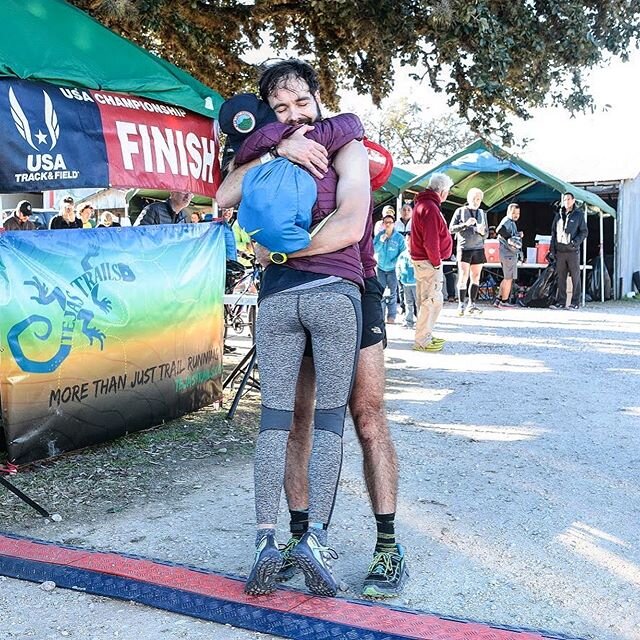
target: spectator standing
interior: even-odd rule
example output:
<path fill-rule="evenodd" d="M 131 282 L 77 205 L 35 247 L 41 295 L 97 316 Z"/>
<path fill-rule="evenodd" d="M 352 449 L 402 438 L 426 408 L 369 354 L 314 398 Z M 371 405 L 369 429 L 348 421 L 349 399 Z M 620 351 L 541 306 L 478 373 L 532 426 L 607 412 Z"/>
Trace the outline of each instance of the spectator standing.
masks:
<path fill-rule="evenodd" d="M 467 194 L 467 206 L 456 209 L 449 226 L 450 233 L 456 233 L 458 272 L 458 315 L 462 317 L 465 313 L 465 300 L 468 294 L 467 314 L 482 313 L 476 304 L 482 267 L 485 260 L 484 241 L 488 234 L 488 227 L 486 214 L 480 207 L 484 195 L 481 189 L 471 188 Z"/>
<path fill-rule="evenodd" d="M 398 282 L 396 274 L 396 266 L 399 256 L 404 250 L 406 245 L 403 236 L 394 229 L 395 219 L 393 215 L 388 214 L 383 217 L 383 229 L 374 236 L 374 247 L 377 263 L 377 277 L 382 287 L 389 290 L 389 294 L 383 303 L 386 307 L 386 323 L 395 324 L 397 311 L 397 302 Z"/>
<path fill-rule="evenodd" d="M 50 223 L 49 228 L 53 230 L 64 229 L 71 229 L 82 228 L 82 222 L 75 214 L 73 202 L 69 197 L 64 199 L 59 214 L 52 218 Z"/>
<path fill-rule="evenodd" d="M 190 223 L 197 223 L 201 222 L 200 216 L 199 212 L 195 211 L 192 211 L 190 215 Z"/>
<path fill-rule="evenodd" d="M 82 223 L 82 228 L 87 229 L 94 228 L 91 219 L 94 212 L 94 207 L 90 204 L 86 203 L 79 206 L 79 218 Z"/>
<path fill-rule="evenodd" d="M 255 254 L 252 240 L 249 234 L 242 228 L 238 222 L 237 217 L 233 217 L 230 223 L 234 235 L 238 257 L 238 261 L 246 267 L 252 267 L 252 259 Z"/>
<path fill-rule="evenodd" d="M 106 228 L 121 227 L 121 224 L 118 222 L 110 211 L 105 211 L 101 214 L 99 223 L 96 228 Z"/>
<path fill-rule="evenodd" d="M 435 173 L 431 177 L 427 189 L 416 197 L 410 237 L 410 252 L 416 276 L 416 293 L 418 312 L 414 349 L 418 351 L 434 352 L 442 351 L 445 340 L 433 337 L 433 329 L 443 306 L 443 297 L 442 290 L 443 278 L 442 261 L 451 255 L 453 243 L 447 224 L 441 211 L 441 204 L 447 197 L 453 182 L 446 174 Z"/>
<path fill-rule="evenodd" d="M 230 222 L 233 215 L 233 208 L 227 208 L 222 211 L 222 216 L 220 220 L 222 222 L 224 230 L 224 238 L 226 255 L 226 259 L 237 261 L 237 250 L 235 238 L 233 231 L 230 225 Z"/>
<path fill-rule="evenodd" d="M 13 214 L 5 220 L 3 227 L 5 231 L 28 231 L 36 229 L 35 224 L 28 219 L 32 212 L 32 207 L 31 203 L 25 200 L 21 200 L 18 204 Z"/>
<path fill-rule="evenodd" d="M 580 269 L 580 247 L 583 241 L 587 238 L 588 230 L 584 211 L 575 205 L 575 197 L 572 193 L 568 192 L 563 195 L 563 205 L 553 219 L 550 253 L 555 259 L 558 277 L 558 291 L 556 303 L 550 307 L 556 309 L 566 307 L 567 297 L 567 275 L 570 275 L 572 283 L 572 297 L 569 309 L 579 309 L 581 292 Z"/>
<path fill-rule="evenodd" d="M 404 297 L 405 312 L 404 327 L 414 329 L 414 309 L 417 310 L 416 301 L 416 283 L 415 274 L 408 247 L 399 256 L 396 269 L 399 282 L 402 286 Z M 408 233 L 406 239 L 410 238 Z"/>
<path fill-rule="evenodd" d="M 503 273 L 503 278 L 500 284 L 498 295 L 493 305 L 497 308 L 514 306 L 510 302 L 512 283 L 517 277 L 517 265 L 518 257 L 522 248 L 522 232 L 518 231 L 516 223 L 520 217 L 520 206 L 516 203 L 510 203 L 507 209 L 506 215 L 499 224 L 496 231 L 499 241 L 499 255 Z"/>
<path fill-rule="evenodd" d="M 191 202 L 192 196 L 191 192 L 182 192 L 172 191 L 167 200 L 152 203 L 144 207 L 142 211 L 136 220 L 134 226 L 165 224 L 185 223 L 185 219 L 183 211 Z"/>
<path fill-rule="evenodd" d="M 408 202 L 401 207 L 400 215 L 395 225 L 395 229 L 405 238 L 411 231 L 411 221 L 413 213 L 413 208 Z"/>
<path fill-rule="evenodd" d="M 374 223 L 373 230 L 373 236 L 377 235 L 379 232 L 383 230 L 383 220 L 385 216 L 390 215 L 395 219 L 396 215 L 395 209 L 389 205 L 385 205 L 382 209 L 381 214 L 381 218 Z"/>

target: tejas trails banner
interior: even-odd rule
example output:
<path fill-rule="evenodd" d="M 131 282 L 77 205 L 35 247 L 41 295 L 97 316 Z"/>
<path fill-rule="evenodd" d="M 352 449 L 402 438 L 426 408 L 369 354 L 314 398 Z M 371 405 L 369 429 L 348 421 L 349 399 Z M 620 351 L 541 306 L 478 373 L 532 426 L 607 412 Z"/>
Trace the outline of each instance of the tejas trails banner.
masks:
<path fill-rule="evenodd" d="M 14 192 L 73 189 L 84 187 L 135 187 L 187 191 L 213 197 L 220 179 L 216 130 L 213 120 L 176 107 L 129 95 L 75 88 L 5 78 L 0 80 L 0 120 L 2 144 L 0 148 L 0 192 Z"/>
<path fill-rule="evenodd" d="M 0 235 L 0 400 L 9 458 L 23 463 L 110 439 L 188 413 L 221 398 L 225 253 L 222 225 L 208 224 L 42 231 L 30 233 L 8 232 Z"/>

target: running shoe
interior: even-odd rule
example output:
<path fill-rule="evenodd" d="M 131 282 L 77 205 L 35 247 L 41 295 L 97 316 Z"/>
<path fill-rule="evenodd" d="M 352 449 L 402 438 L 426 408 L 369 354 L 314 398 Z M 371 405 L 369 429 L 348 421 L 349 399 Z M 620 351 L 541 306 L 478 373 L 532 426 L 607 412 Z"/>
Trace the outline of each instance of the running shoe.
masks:
<path fill-rule="evenodd" d="M 467 306 L 466 314 L 471 315 L 476 314 L 478 315 L 482 313 L 482 309 L 481 309 L 477 306 L 474 304 Z"/>
<path fill-rule="evenodd" d="M 283 560 L 282 565 L 276 576 L 276 580 L 279 582 L 285 582 L 291 579 L 298 571 L 298 566 L 291 557 L 291 552 L 298 543 L 300 539 L 292 536 L 287 543 L 287 544 L 280 548 Z"/>
<path fill-rule="evenodd" d="M 460 317 L 464 316 L 465 310 L 464 305 L 459 303 L 457 309 L 457 315 Z"/>
<path fill-rule="evenodd" d="M 256 596 L 261 595 L 265 595 L 273 593 L 276 589 L 275 585 L 276 577 L 282 565 L 282 555 L 277 546 L 273 534 L 266 534 L 259 542 L 256 548 L 254 563 L 244 588 L 245 593 Z"/>
<path fill-rule="evenodd" d="M 431 340 L 432 343 L 437 343 L 442 344 L 446 343 L 446 340 L 432 335 Z"/>
<path fill-rule="evenodd" d="M 395 552 L 376 552 L 368 569 L 368 573 L 363 584 L 362 595 L 376 598 L 395 597 L 401 594 L 408 575 L 406 565 L 404 548 L 398 543 Z"/>
<path fill-rule="evenodd" d="M 435 342 L 431 341 L 431 342 L 424 346 L 418 344 L 414 344 L 413 349 L 414 351 L 427 352 L 438 352 L 442 350 L 444 346 L 444 342 Z"/>
<path fill-rule="evenodd" d="M 579 310 L 580 308 L 580 306 L 579 305 L 575 305 L 571 304 L 568 308 L 571 310 Z"/>
<path fill-rule="evenodd" d="M 503 305 L 502 301 L 498 298 L 496 298 L 493 303 L 493 306 L 498 309 L 502 307 Z"/>
<path fill-rule="evenodd" d="M 308 530 L 289 554 L 292 559 L 303 572 L 307 588 L 314 594 L 333 597 L 337 594 L 338 585 L 331 572 L 331 560 L 337 559 L 338 555 L 334 550 L 319 543 L 316 535 L 312 530 Z"/>
<path fill-rule="evenodd" d="M 555 304 L 555 303 L 549 306 L 550 309 L 555 310 L 561 310 L 565 308 L 564 305 Z"/>

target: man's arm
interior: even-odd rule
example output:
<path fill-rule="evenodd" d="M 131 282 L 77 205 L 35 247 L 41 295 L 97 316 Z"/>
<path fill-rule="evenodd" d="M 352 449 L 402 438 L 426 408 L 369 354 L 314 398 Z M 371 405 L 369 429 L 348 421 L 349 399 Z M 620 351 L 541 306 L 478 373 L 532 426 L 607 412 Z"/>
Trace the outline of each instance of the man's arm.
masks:
<path fill-rule="evenodd" d="M 336 194 L 337 211 L 313 238 L 311 244 L 303 250 L 290 254 L 291 258 L 330 253 L 359 242 L 364 234 L 371 196 L 368 155 L 362 142 L 354 140 L 343 147 L 337 154 L 334 161 L 334 167 L 338 175 L 338 182 Z"/>
<path fill-rule="evenodd" d="M 215 199 L 219 207 L 223 209 L 234 207 L 239 203 L 242 197 L 242 182 L 248 170 L 260 164 L 260 159 L 257 159 L 240 166 L 236 167 L 232 163 L 231 169 L 216 191 Z"/>
<path fill-rule="evenodd" d="M 321 145 L 305 137 L 306 132 L 314 128 L 308 125 L 303 125 L 289 137 L 280 141 L 277 146 L 278 155 L 304 167 L 317 177 L 322 178 L 326 172 L 328 165 L 327 151 Z M 231 169 L 217 190 L 215 199 L 221 209 L 237 206 L 242 197 L 242 182 L 248 170 L 260 164 L 261 160 L 257 158 L 236 167 L 234 162 Z"/>
<path fill-rule="evenodd" d="M 574 244 L 579 247 L 582 243 L 588 236 L 588 229 L 585 212 L 582 210 L 580 210 L 580 222 L 578 226 L 578 234 Z"/>

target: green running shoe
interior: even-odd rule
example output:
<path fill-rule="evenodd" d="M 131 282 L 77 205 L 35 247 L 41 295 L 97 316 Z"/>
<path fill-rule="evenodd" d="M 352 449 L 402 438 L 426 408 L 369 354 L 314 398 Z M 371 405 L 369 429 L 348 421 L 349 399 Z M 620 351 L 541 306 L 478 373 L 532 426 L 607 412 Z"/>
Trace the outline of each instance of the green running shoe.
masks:
<path fill-rule="evenodd" d="M 287 543 L 287 544 L 280 548 L 283 560 L 282 565 L 276 577 L 277 582 L 285 582 L 291 579 L 298 571 L 299 567 L 291 557 L 291 553 L 298 543 L 300 539 L 292 536 Z"/>
<path fill-rule="evenodd" d="M 362 595 L 375 598 L 395 597 L 401 594 L 408 575 L 406 565 L 404 548 L 398 543 L 395 552 L 375 552 L 363 585 Z"/>
<path fill-rule="evenodd" d="M 245 593 L 252 595 L 267 595 L 272 593 L 276 590 L 275 581 L 282 564 L 282 555 L 275 542 L 275 538 L 273 534 L 266 534 L 259 542 L 256 548 L 254 563 L 244 588 Z"/>
<path fill-rule="evenodd" d="M 441 351 L 444 347 L 444 342 L 435 342 L 431 341 L 431 342 L 424 346 L 419 345 L 414 343 L 412 350 L 416 351 L 425 352 L 436 352 Z"/>

